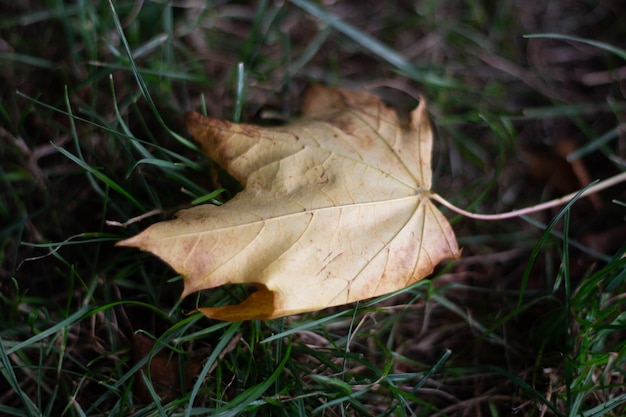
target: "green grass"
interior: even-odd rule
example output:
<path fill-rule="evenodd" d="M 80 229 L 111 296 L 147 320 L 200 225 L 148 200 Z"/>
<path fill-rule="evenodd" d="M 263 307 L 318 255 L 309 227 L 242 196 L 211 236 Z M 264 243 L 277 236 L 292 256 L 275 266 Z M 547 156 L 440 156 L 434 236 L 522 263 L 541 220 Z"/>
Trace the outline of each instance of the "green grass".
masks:
<path fill-rule="evenodd" d="M 246 289 L 227 287 L 181 299 L 182 279 L 151 255 L 113 246 L 115 242 L 200 201 L 218 204 L 235 194 L 239 186 L 201 155 L 185 133 L 181 115 L 191 108 L 228 120 L 267 123 L 296 117 L 302 90 L 312 81 L 375 92 L 407 115 L 421 93 L 426 99 L 439 134 L 434 160 L 434 190 L 460 207 L 481 212 L 501 212 L 556 197 L 565 188 L 583 186 L 566 175 L 555 179 L 541 172 L 548 165 L 552 174 L 571 173 L 567 162 L 580 157 L 592 180 L 624 170 L 623 124 L 624 97 L 618 70 L 624 66 L 622 7 L 581 3 L 571 10 L 504 2 L 437 0 L 357 7 L 341 1 L 329 6 L 303 0 L 285 4 L 261 1 L 255 5 L 208 2 L 204 8 L 185 2 L 66 2 L 56 0 L 0 5 L 0 364 L 0 415 L 369 416 L 618 416 L 626 414 L 626 349 L 624 187 L 603 191 L 600 209 L 582 200 L 562 210 L 517 220 L 489 223 L 460 218 L 448 213 L 463 248 L 463 259 L 442 265 L 433 276 L 398 293 L 330 310 L 263 322 L 219 323 L 193 313 L 194 307 L 241 300 Z M 557 157 L 552 143 L 572 139 L 577 147 Z M 109 222 L 123 223 L 154 209 L 156 214 L 119 227 Z"/>

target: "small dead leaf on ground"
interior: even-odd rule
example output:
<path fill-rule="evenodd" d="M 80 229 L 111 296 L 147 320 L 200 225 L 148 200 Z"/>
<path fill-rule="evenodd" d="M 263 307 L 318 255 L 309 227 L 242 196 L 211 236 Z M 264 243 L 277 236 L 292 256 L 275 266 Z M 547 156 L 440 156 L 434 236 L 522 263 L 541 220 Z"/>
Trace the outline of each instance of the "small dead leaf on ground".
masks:
<path fill-rule="evenodd" d="M 452 227 L 431 201 L 431 159 L 433 134 L 423 99 L 411 115 L 408 127 L 403 127 L 395 111 L 386 106 L 375 96 L 315 85 L 305 97 L 300 119 L 284 126 L 268 128 L 213 119 L 191 112 L 185 118 L 188 130 L 207 155 L 243 184 L 244 190 L 222 206 L 202 205 L 179 212 L 174 220 L 155 224 L 135 237 L 122 241 L 119 245 L 137 247 L 154 253 L 184 276 L 183 297 L 200 290 L 231 284 L 252 284 L 258 289 L 240 304 L 199 309 L 208 317 L 224 320 L 268 319 L 340 305 L 381 295 L 401 289 L 432 273 L 435 266 L 443 259 L 459 257 L 460 253 Z"/>
<path fill-rule="evenodd" d="M 168 350 L 162 350 L 151 357 L 149 363 L 143 366 L 142 370 L 150 379 L 152 387 L 161 400 L 165 402 L 171 401 L 179 396 L 185 387 L 191 387 L 193 379 L 200 369 L 201 363 L 197 360 L 190 360 L 185 363 L 183 367 L 184 372 L 181 372 L 181 368 L 178 357 Z M 132 356 L 134 364 L 138 363 L 154 349 L 155 341 L 140 333 L 134 333 L 132 341 Z M 138 399 L 143 403 L 149 403 L 153 401 L 150 391 L 142 377 L 138 375 L 135 381 L 134 392 Z"/>

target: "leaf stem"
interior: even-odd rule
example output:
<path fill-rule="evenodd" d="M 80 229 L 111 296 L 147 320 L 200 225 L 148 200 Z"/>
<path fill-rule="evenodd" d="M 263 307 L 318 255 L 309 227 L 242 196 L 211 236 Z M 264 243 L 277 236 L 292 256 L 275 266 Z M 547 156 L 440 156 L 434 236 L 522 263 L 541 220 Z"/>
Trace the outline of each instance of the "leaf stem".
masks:
<path fill-rule="evenodd" d="M 561 205 L 566 203 L 581 192 L 577 191 L 556 199 L 543 203 L 510 212 L 495 214 L 483 214 L 468 212 L 453 205 L 435 192 L 431 195 L 431 199 L 437 202 L 451 210 L 466 217 L 479 220 L 501 220 L 537 212 Z M 583 198 L 602 190 L 613 186 L 622 182 L 626 181 L 626 172 L 621 173 L 592 185 L 585 189 L 578 197 Z"/>

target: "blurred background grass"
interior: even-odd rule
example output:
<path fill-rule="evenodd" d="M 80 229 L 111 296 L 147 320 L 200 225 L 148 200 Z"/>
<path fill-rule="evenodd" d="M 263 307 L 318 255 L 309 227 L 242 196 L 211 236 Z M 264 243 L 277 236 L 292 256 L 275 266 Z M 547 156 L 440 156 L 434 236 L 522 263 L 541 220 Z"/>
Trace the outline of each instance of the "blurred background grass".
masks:
<path fill-rule="evenodd" d="M 575 204 L 570 210 L 544 213 L 524 219 L 487 223 L 449 216 L 464 249 L 462 260 L 442 265 L 434 276 L 390 297 L 321 312 L 265 322 L 216 323 L 191 313 L 195 306 L 238 301 L 246 290 L 228 287 L 180 300 L 181 278 L 152 256 L 112 246 L 115 242 L 200 200 L 218 203 L 234 195 L 239 186 L 196 151 L 182 125 L 182 115 L 190 108 L 229 120 L 276 125 L 297 116 L 301 94 L 313 82 L 376 93 L 405 116 L 423 94 L 439 133 L 434 156 L 434 190 L 458 206 L 481 212 L 501 212 L 556 197 L 624 170 L 626 147 L 624 132 L 625 27 L 621 22 L 626 6 L 622 1 L 521 1 L 455 0 L 359 2 L 97 1 L 17 1 L 0 4 L 0 307 L 0 412 L 9 415 L 369 415 L 464 416 L 623 415 L 626 409 L 624 280 L 625 189 L 618 186 Z M 106 222 L 124 223 L 147 212 L 156 213 L 122 228 Z M 549 32 L 563 37 L 533 36 Z"/>

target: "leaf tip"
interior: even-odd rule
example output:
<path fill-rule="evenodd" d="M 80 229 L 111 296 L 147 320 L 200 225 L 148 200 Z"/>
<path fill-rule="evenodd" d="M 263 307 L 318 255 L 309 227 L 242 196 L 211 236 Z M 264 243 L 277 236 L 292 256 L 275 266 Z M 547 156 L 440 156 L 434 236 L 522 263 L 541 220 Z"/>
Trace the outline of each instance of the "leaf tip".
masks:
<path fill-rule="evenodd" d="M 259 319 L 265 320 L 286 315 L 276 308 L 275 293 L 262 284 L 256 284 L 256 291 L 251 294 L 240 304 L 217 307 L 213 307 L 199 308 L 198 310 L 209 318 L 232 322 Z M 187 288 L 183 293 L 183 297 L 187 294 Z"/>
<path fill-rule="evenodd" d="M 121 240 L 115 243 L 114 247 L 138 247 L 140 246 L 137 238 L 138 236 L 139 235 Z"/>
<path fill-rule="evenodd" d="M 431 127 L 430 122 L 427 111 L 427 106 L 426 99 L 420 95 L 419 100 L 418 106 L 411 112 L 410 119 L 411 124 L 413 128 L 418 128 L 425 123 L 429 128 Z"/>

